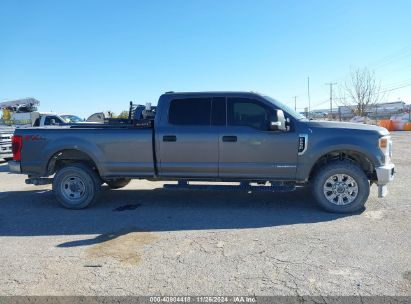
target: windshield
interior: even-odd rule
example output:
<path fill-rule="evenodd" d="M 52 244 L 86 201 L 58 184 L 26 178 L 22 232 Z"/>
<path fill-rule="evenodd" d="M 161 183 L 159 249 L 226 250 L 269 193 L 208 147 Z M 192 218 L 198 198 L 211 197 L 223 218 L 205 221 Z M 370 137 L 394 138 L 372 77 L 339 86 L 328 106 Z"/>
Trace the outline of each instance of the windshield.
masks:
<path fill-rule="evenodd" d="M 83 122 L 83 118 L 82 120 L 80 117 L 73 115 L 61 115 L 61 119 L 62 117 L 63 119 L 66 123 L 78 123 Z"/>
<path fill-rule="evenodd" d="M 297 112 L 293 109 L 283 103 L 280 102 L 276 100 L 269 96 L 264 95 L 263 97 L 270 102 L 279 108 L 283 110 L 298 120 L 305 119 L 307 118 L 303 115 Z"/>

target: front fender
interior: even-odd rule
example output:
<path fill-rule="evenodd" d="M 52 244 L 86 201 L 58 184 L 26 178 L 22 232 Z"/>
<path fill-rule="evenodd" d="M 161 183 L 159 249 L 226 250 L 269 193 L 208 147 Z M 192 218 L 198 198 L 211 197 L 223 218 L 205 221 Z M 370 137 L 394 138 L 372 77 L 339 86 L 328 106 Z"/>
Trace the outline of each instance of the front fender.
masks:
<path fill-rule="evenodd" d="M 323 156 L 331 152 L 342 151 L 352 151 L 363 155 L 370 160 L 374 167 L 380 166 L 382 163 L 382 154 L 377 145 L 379 139 L 372 137 L 372 139 L 343 136 L 336 136 L 332 138 L 314 140 L 308 140 L 308 146 L 307 150 L 303 155 L 299 156 L 297 175 L 297 179 L 300 180 L 307 181 L 312 169 L 318 160 Z"/>

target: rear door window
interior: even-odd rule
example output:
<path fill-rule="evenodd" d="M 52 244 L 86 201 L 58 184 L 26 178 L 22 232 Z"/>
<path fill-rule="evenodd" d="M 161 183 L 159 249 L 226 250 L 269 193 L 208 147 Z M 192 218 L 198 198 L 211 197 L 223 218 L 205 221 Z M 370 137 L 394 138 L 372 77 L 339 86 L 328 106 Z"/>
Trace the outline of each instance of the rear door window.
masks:
<path fill-rule="evenodd" d="M 169 123 L 176 125 L 200 125 L 209 126 L 211 118 L 211 98 L 188 98 L 186 99 L 176 99 L 172 100 L 170 104 L 169 115 Z"/>

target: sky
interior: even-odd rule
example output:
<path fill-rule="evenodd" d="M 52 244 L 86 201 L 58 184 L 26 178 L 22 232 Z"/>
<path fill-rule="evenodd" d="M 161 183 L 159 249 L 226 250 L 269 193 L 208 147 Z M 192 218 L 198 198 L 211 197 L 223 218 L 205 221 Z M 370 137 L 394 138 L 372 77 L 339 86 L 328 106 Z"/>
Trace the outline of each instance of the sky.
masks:
<path fill-rule="evenodd" d="M 141 104 L 148 102 L 156 104 L 159 96 L 166 91 L 219 91 L 226 90 L 263 92 L 293 107 L 295 95 L 299 111 L 308 106 L 307 77 L 310 77 L 311 108 L 329 108 L 329 82 L 336 82 L 334 98 L 338 95 L 340 85 L 348 79 L 350 69 L 367 67 L 375 72 L 388 101 L 402 100 L 411 104 L 411 0 L 390 1 L 364 0 L 319 1 L 213 0 L 117 0 L 81 0 L 43 1 L 0 0 L 0 102 L 31 96 L 41 101 L 39 110 L 75 114 L 85 118 L 93 113 L 110 110 L 118 113 L 127 109 L 129 101 Z"/>

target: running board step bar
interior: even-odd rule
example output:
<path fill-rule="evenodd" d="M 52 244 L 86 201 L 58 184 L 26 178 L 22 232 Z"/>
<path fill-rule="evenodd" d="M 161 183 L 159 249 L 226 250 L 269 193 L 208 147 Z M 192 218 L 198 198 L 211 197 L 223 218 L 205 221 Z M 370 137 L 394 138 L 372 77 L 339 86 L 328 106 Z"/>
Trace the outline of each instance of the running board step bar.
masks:
<path fill-rule="evenodd" d="M 235 191 L 256 192 L 287 192 L 294 191 L 297 187 L 294 185 L 277 185 L 263 186 L 255 185 L 257 186 L 247 184 L 233 185 L 209 185 L 197 184 L 191 185 L 187 183 L 181 183 L 177 184 L 164 184 L 163 187 L 164 189 L 175 190 L 212 190 L 216 191 L 221 190 Z"/>
<path fill-rule="evenodd" d="M 38 185 L 45 185 L 52 184 L 53 182 L 53 178 L 29 178 L 25 180 L 26 185 L 27 184 Z"/>

